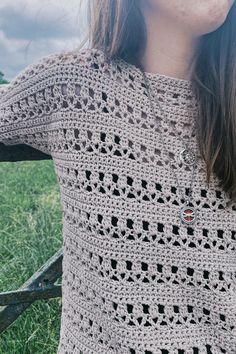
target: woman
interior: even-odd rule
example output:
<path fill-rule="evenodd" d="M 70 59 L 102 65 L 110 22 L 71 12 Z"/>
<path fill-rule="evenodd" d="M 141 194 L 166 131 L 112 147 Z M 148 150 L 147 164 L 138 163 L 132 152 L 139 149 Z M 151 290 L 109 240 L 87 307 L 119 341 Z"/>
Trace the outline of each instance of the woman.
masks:
<path fill-rule="evenodd" d="M 0 138 L 6 144 L 25 143 L 51 155 L 60 186 L 63 212 L 63 303 L 58 354 L 126 353 L 131 354 L 236 354 L 236 142 L 236 109 L 235 104 L 236 84 L 236 6 L 230 0 L 141 0 L 99 1 L 90 2 L 89 10 L 90 30 L 90 48 L 81 48 L 70 53 L 55 53 L 28 67 L 13 80 L 1 98 Z"/>

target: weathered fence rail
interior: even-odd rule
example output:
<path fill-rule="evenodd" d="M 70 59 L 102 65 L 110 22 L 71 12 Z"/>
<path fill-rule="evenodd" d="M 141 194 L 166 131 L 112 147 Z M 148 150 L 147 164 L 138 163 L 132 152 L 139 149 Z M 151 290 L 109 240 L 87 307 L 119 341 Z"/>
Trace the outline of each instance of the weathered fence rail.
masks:
<path fill-rule="evenodd" d="M 62 276 L 62 262 L 63 254 L 62 249 L 60 249 L 37 271 L 17 290 L 0 293 L 0 333 L 7 329 L 12 324 L 34 301 L 38 300 L 61 297 L 62 293 L 61 285 L 55 285 L 55 282 Z M 43 153 L 29 146 L 21 144 L 17 145 L 5 145 L 0 142 L 0 162 L 13 162 L 22 161 L 45 160 L 51 159 L 51 156 Z"/>
<path fill-rule="evenodd" d="M 14 145 L 5 145 L 2 143 L 0 143 L 0 162 L 10 162 L 25 161 L 32 160 L 30 161 L 37 160 L 49 160 L 53 158 L 51 156 L 46 154 L 27 145 L 22 144 Z"/>

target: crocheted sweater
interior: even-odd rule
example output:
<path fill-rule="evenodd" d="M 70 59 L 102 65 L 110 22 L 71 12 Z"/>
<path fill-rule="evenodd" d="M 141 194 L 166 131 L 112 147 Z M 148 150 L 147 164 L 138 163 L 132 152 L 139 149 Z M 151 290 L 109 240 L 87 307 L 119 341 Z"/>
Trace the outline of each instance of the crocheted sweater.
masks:
<path fill-rule="evenodd" d="M 192 129 L 197 112 L 197 102 L 190 81 L 147 72 L 149 82 L 167 117 L 165 123 L 156 101 L 154 105 L 157 116 L 153 116 L 142 74 L 137 67 L 121 59 L 116 59 L 108 63 L 102 50 L 85 48 L 73 53 L 55 53 L 42 58 L 25 69 L 5 88 L 1 88 L 0 113 L 0 141 L 6 144 L 24 143 L 51 155 L 60 188 L 63 217 L 63 252 L 62 310 L 60 340 L 57 354 L 236 354 L 236 206 L 226 209 L 227 195 L 218 185 L 217 177 L 213 174 L 209 188 L 206 181 L 206 165 L 199 152 L 196 136 Z M 191 178 L 192 167 L 183 163 L 178 156 L 183 147 L 183 139 L 187 139 L 191 147 L 197 150 L 198 159 L 194 176 L 192 202 L 197 211 L 197 218 L 194 224 L 185 224 L 180 221 L 179 211 L 184 202 L 181 193 L 187 196 Z M 178 188 L 173 172 L 175 170 L 182 192 Z M 163 149 L 160 134 L 162 133 L 167 152 Z"/>

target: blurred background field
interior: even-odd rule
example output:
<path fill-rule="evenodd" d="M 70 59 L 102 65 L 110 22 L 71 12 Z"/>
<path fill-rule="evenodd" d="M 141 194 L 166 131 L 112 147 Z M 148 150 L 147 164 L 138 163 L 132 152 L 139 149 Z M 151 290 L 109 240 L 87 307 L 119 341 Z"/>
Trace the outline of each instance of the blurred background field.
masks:
<path fill-rule="evenodd" d="M 17 289 L 62 246 L 62 213 L 61 209 L 59 187 L 53 167 L 53 160 L 45 161 L 6 163 L 0 163 L 0 292 Z M 35 302 L 5 331 L 0 336 L 0 354 L 55 354 L 58 346 L 60 325 L 61 307 L 61 298 L 46 300 L 39 300 Z"/>

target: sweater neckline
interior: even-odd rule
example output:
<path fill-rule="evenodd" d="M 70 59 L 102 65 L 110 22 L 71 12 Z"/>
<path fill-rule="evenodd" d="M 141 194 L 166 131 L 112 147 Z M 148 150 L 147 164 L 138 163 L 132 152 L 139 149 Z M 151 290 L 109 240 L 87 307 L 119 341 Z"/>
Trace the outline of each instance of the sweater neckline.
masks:
<path fill-rule="evenodd" d="M 155 73 L 148 72 L 144 71 L 144 72 L 149 79 L 154 80 L 164 80 L 166 83 L 171 84 L 180 84 L 188 88 L 191 87 L 191 81 L 189 80 L 179 78 L 170 76 L 165 74 Z"/>
<path fill-rule="evenodd" d="M 171 90 L 172 89 L 176 90 L 180 89 L 182 92 L 186 94 L 191 95 L 193 94 L 193 88 L 192 81 L 190 80 L 174 77 L 158 73 L 153 73 L 144 71 L 144 72 L 149 80 L 154 86 L 159 84 L 163 87 L 167 87 Z M 119 58 L 118 61 L 122 67 L 124 69 L 130 73 L 135 72 L 135 73 L 141 80 L 143 77 L 142 70 L 135 65 L 129 62 L 128 62 L 121 58 Z"/>
<path fill-rule="evenodd" d="M 148 79 L 150 85 L 154 91 L 162 101 L 161 103 L 162 107 L 173 122 L 187 126 L 192 125 L 198 114 L 198 103 L 194 93 L 193 86 L 191 80 L 182 79 L 161 74 L 157 73 L 153 73 L 145 72 Z M 118 59 L 118 64 L 127 77 L 132 77 L 140 82 L 144 82 L 143 74 L 140 68 L 133 64 L 126 61 L 121 58 Z"/>

